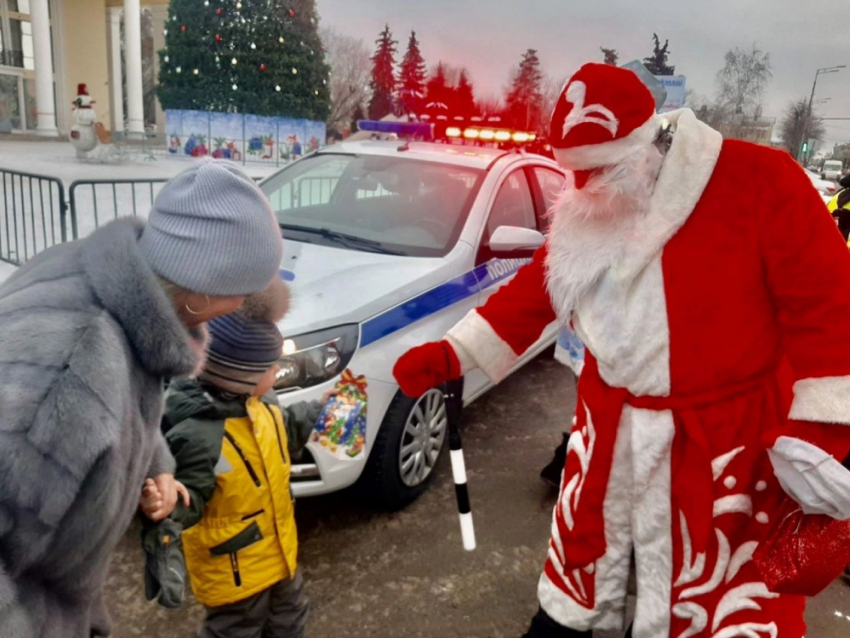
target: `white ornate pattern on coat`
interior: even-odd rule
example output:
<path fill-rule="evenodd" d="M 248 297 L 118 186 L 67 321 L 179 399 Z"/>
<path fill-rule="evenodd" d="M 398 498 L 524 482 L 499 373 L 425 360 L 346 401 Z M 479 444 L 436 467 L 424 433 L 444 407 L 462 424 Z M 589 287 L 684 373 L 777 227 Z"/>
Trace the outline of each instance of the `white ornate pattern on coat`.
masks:
<path fill-rule="evenodd" d="M 771 599 L 779 596 L 769 591 L 763 582 L 748 582 L 729 589 L 722 597 L 711 614 L 704 606 L 690 599 L 714 592 L 720 587 L 728 584 L 739 574 L 742 567 L 750 561 L 758 545 L 758 541 L 747 541 L 733 550 L 724 532 L 715 528 L 715 533 L 718 544 L 718 557 L 707 581 L 683 590 L 672 608 L 673 615 L 680 619 L 690 619 L 691 626 L 675 638 L 689 638 L 700 635 L 711 625 L 711 638 L 777 638 L 778 630 L 776 623 L 748 623 L 729 625 L 721 628 L 725 621 L 738 612 L 746 610 L 762 610 L 756 599 Z M 680 517 L 683 553 L 683 567 L 674 586 L 679 587 L 700 581 L 707 573 L 706 554 L 701 552 L 695 558 L 687 521 L 681 510 Z M 736 513 L 753 517 L 752 496 L 743 492 L 717 498 L 714 502 L 714 518 Z M 738 447 L 712 460 L 713 477 L 715 482 L 722 478 L 729 465 L 745 448 Z M 733 490 L 738 480 L 733 476 L 727 476 L 722 484 Z"/>

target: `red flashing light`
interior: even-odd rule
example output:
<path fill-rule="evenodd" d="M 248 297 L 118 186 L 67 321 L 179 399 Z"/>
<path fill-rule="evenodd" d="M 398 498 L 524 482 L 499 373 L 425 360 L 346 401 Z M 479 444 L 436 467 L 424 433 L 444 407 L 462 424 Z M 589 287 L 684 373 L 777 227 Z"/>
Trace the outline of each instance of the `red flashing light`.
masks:
<path fill-rule="evenodd" d="M 464 138 L 474 140 L 479 138 L 480 133 L 478 129 L 473 129 L 469 128 L 464 131 Z"/>
<path fill-rule="evenodd" d="M 504 142 L 511 140 L 511 135 L 509 131 L 497 131 L 495 134 L 496 141 Z"/>
<path fill-rule="evenodd" d="M 448 127 L 446 130 L 446 136 L 452 138 L 457 138 L 461 136 L 461 129 L 456 127 Z"/>

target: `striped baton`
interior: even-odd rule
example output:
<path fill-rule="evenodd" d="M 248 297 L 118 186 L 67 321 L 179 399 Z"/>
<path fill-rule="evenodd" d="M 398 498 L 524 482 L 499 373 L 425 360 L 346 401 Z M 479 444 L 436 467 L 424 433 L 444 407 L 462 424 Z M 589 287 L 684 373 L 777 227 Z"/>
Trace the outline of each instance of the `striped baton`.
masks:
<path fill-rule="evenodd" d="M 476 547 L 476 542 L 467 483 L 467 479 L 460 432 L 458 419 L 449 419 L 449 438 L 451 463 L 457 499 L 460 524 L 463 546 L 466 551 L 473 551 Z M 453 398 L 447 394 L 446 399 L 447 403 Z"/>

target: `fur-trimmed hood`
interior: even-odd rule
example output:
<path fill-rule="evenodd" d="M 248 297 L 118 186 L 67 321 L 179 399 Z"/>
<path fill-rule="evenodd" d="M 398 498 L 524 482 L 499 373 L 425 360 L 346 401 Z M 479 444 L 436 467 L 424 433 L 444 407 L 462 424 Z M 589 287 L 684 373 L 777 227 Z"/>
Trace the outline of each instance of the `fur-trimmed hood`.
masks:
<path fill-rule="evenodd" d="M 146 226 L 141 220 L 130 218 L 118 220 L 100 229 L 81 244 L 81 260 L 87 277 L 98 300 L 122 327 L 137 357 L 148 372 L 165 377 L 179 377 L 189 375 L 200 368 L 203 362 L 206 334 L 203 328 L 190 332 L 181 322 L 158 282 L 154 273 L 144 260 L 137 244 Z"/>

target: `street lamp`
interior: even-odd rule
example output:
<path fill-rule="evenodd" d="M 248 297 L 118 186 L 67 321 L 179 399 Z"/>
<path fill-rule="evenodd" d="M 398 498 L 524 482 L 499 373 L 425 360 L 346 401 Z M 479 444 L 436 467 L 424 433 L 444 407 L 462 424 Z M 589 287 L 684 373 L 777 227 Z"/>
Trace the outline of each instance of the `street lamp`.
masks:
<path fill-rule="evenodd" d="M 822 68 L 817 69 L 813 84 L 804 127 L 803 132 L 803 138 L 798 155 L 798 161 L 802 162 L 805 158 L 802 156 L 804 155 L 803 146 L 808 144 L 808 131 L 811 119 L 815 93 L 818 77 L 823 74 L 836 73 L 842 69 L 846 68 L 846 65 L 839 65 L 835 66 Z"/>

